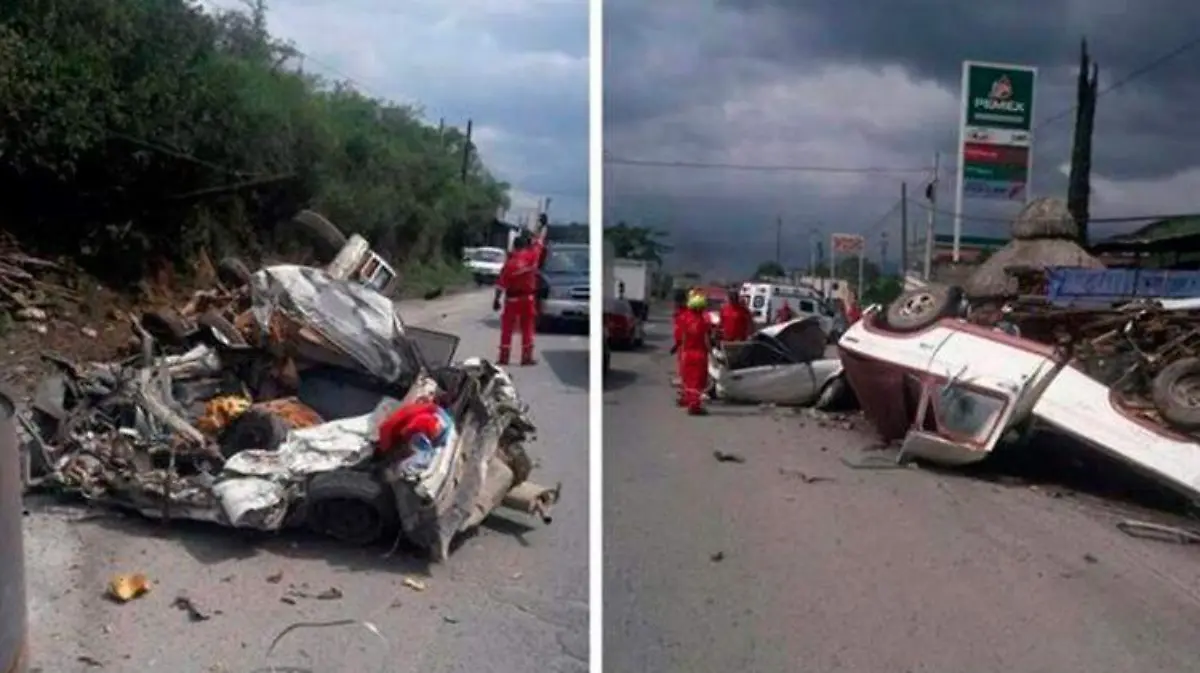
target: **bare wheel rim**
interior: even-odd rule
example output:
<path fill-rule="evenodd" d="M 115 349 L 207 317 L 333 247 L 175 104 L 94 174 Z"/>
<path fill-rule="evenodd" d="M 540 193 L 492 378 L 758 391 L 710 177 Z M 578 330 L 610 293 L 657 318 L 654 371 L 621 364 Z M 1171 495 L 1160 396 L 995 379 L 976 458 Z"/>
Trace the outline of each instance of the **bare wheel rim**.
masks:
<path fill-rule="evenodd" d="M 1178 379 L 1171 387 L 1171 395 L 1174 401 L 1182 406 L 1192 409 L 1200 408 L 1200 374 L 1191 374 Z"/>
<path fill-rule="evenodd" d="M 907 298 L 903 303 L 901 307 L 901 314 L 908 316 L 924 315 L 932 311 L 935 304 L 935 298 L 929 293 L 918 293 Z"/>

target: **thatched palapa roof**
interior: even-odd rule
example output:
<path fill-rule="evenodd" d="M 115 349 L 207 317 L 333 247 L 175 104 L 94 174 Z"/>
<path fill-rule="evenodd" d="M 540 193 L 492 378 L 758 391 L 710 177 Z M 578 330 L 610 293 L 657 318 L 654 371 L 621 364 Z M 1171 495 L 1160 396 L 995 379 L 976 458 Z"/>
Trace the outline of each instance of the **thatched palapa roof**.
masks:
<path fill-rule="evenodd" d="M 1014 281 L 1009 272 L 1010 267 L 1041 270 L 1051 267 L 1105 268 L 1103 264 L 1077 243 L 1077 228 L 1065 202 L 1060 199 L 1044 197 L 1030 202 L 1015 219 L 1012 228 L 1012 241 L 989 258 L 971 275 L 964 288 L 968 296 L 974 299 L 1002 296 L 1012 291 Z"/>

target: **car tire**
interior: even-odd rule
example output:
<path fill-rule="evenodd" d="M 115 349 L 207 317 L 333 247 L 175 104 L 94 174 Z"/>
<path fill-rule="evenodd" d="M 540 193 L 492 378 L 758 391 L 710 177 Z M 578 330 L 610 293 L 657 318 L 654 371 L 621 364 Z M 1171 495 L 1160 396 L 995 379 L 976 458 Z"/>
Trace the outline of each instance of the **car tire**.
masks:
<path fill-rule="evenodd" d="M 1200 358 L 1191 357 L 1177 360 L 1164 367 L 1154 379 L 1151 386 L 1151 397 L 1156 410 L 1171 427 L 1184 432 L 1194 432 L 1200 430 Z"/>
<path fill-rule="evenodd" d="M 215 310 L 210 310 L 201 315 L 197 321 L 200 326 L 205 327 L 212 331 L 224 345 L 232 347 L 240 347 L 247 346 L 248 342 L 234 324 Z"/>
<path fill-rule="evenodd" d="M 888 306 L 886 312 L 886 322 L 891 329 L 898 332 L 913 332 L 925 329 L 935 324 L 943 318 L 954 314 L 963 298 L 963 291 L 956 286 L 932 285 L 905 292 Z"/>
<path fill-rule="evenodd" d="M 292 223 L 295 228 L 305 234 L 311 241 L 320 259 L 325 263 L 332 261 L 346 244 L 349 239 L 334 224 L 320 214 L 310 210 L 302 210 L 292 217 Z"/>
<path fill-rule="evenodd" d="M 237 257 L 226 257 L 219 260 L 216 269 L 218 279 L 221 284 L 231 289 L 249 285 L 252 277 L 252 273 L 248 265 L 241 259 Z"/>
<path fill-rule="evenodd" d="M 821 411 L 829 411 L 839 407 L 848 389 L 847 384 L 843 376 L 838 376 L 825 384 L 819 394 L 814 404 L 814 408 Z"/>
<path fill-rule="evenodd" d="M 364 546 L 374 543 L 398 526 L 398 514 L 393 493 L 384 483 L 371 474 L 352 470 L 338 470 L 315 475 L 309 482 L 305 503 L 305 525 L 311 530 L 351 545 Z"/>
<path fill-rule="evenodd" d="M 139 322 L 143 329 L 156 341 L 167 345 L 178 346 L 186 345 L 193 332 L 193 328 L 189 321 L 180 313 L 176 310 L 171 308 L 160 308 L 143 313 Z"/>

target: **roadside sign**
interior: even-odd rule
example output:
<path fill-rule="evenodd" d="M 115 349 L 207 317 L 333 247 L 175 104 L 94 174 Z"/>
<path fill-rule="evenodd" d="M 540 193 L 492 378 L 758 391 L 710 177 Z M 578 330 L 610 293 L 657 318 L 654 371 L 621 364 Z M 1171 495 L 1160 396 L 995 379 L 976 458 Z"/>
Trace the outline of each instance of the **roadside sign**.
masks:
<path fill-rule="evenodd" d="M 963 62 L 958 191 L 956 198 L 956 233 L 961 231 L 961 201 L 964 196 L 985 199 L 1024 201 L 1028 199 L 1032 144 L 1032 119 L 1036 70 L 1032 67 L 967 61 Z"/>
<path fill-rule="evenodd" d="M 1031 130 L 1036 69 L 1024 66 L 982 63 L 969 61 L 964 63 L 964 126 L 979 127 L 996 131 L 1002 130 L 1027 132 Z"/>
<path fill-rule="evenodd" d="M 832 249 L 835 254 L 861 254 L 865 248 L 865 240 L 863 236 L 854 234 L 848 234 L 836 233 L 832 235 Z"/>

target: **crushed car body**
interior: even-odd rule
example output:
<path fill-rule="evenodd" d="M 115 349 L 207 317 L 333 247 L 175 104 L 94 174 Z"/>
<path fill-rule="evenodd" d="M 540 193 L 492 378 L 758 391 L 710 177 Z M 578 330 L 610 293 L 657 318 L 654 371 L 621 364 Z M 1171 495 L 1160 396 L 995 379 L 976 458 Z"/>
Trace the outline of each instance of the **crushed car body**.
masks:
<path fill-rule="evenodd" d="M 885 311 L 873 306 L 838 342 L 848 381 L 866 414 L 885 441 L 902 441 L 901 453 L 943 464 L 960 465 L 983 461 L 1001 442 L 1020 441 L 1041 428 L 1053 428 L 1116 458 L 1189 498 L 1200 498 L 1200 387 L 1200 361 L 1194 355 L 1200 317 L 1149 305 L 1054 314 L 1009 306 L 995 313 L 972 312 L 955 288 L 930 286 L 905 293 Z M 977 324 L 987 314 L 990 324 Z"/>
<path fill-rule="evenodd" d="M 771 325 L 759 330 L 748 341 L 727 343 L 714 347 L 709 356 L 709 371 L 713 398 L 733 402 L 771 404 L 786 406 L 815 405 L 823 409 L 840 401 L 845 392 L 841 360 L 825 357 L 827 337 L 817 317 L 807 316 L 786 323 Z"/>
<path fill-rule="evenodd" d="M 549 521 L 560 490 L 528 481 L 534 464 L 524 449 L 536 428 L 506 371 L 480 358 L 453 363 L 458 337 L 405 325 L 391 300 L 376 290 L 376 279 L 338 277 L 335 270 L 279 264 L 255 272 L 224 318 L 187 330 L 185 343 L 164 344 L 136 321 L 142 353 L 123 362 L 82 365 L 51 357 L 59 372 L 42 382 L 25 423 L 33 436 L 26 447 L 34 485 L 163 518 L 204 520 L 232 527 L 270 531 L 301 525 L 352 544 L 369 544 L 395 532 L 442 561 L 456 536 L 474 527 L 502 505 Z M 406 434 L 398 445 L 382 445 L 379 426 L 407 407 L 430 414 L 440 430 Z"/>

